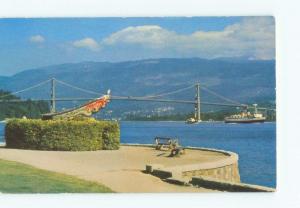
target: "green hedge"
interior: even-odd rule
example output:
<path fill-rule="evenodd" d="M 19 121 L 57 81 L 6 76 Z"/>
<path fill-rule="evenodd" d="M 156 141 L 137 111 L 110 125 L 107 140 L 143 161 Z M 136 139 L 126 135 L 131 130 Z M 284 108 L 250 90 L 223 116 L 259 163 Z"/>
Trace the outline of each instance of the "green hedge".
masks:
<path fill-rule="evenodd" d="M 33 149 L 44 150 L 80 151 L 108 149 L 110 150 L 119 148 L 120 142 L 120 132 L 118 123 L 113 121 L 97 121 L 92 119 L 79 121 L 69 120 L 50 120 L 28 119 L 13 119 L 6 124 L 5 131 L 6 146 L 10 148 Z"/>

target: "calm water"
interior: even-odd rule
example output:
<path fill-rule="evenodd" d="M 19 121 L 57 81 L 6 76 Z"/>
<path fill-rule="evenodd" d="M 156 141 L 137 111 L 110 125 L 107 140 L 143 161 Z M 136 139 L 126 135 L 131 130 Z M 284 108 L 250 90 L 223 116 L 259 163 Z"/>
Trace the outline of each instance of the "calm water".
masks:
<path fill-rule="evenodd" d="M 195 146 L 222 149 L 235 152 L 239 154 L 239 165 L 241 178 L 242 182 L 274 187 L 276 186 L 276 123 L 252 124 L 225 124 L 221 122 L 211 123 L 202 123 L 194 125 L 188 125 L 183 122 L 121 122 L 121 142 L 126 143 L 153 143 L 153 138 L 156 136 L 175 137 L 179 138 L 180 144 L 186 146 Z M 3 135 L 4 124 L 0 124 L 0 135 Z"/>

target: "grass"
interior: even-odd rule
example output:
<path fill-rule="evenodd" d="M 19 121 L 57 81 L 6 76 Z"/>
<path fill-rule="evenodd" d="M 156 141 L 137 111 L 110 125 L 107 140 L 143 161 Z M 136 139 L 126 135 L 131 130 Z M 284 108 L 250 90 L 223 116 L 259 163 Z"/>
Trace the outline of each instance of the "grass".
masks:
<path fill-rule="evenodd" d="M 63 174 L 48 171 L 35 168 L 31 166 L 16 162 L 13 162 L 4 160 L 0 160 L 0 192 L 5 193 L 110 193 L 114 191 L 100 184 L 76 178 L 77 177 L 70 176 Z"/>

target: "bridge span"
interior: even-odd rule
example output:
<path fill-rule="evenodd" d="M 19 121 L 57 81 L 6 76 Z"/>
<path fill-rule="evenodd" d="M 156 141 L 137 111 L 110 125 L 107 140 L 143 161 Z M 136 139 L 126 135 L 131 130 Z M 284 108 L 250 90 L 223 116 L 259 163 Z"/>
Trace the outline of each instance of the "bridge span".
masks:
<path fill-rule="evenodd" d="M 256 106 L 252 106 L 244 104 L 238 102 L 223 96 L 211 90 L 204 85 L 200 85 L 200 83 L 196 83 L 187 87 L 164 93 L 156 95 L 140 96 L 123 96 L 111 95 L 111 100 L 128 101 L 154 102 L 168 103 L 189 104 L 194 105 L 194 115 L 197 121 L 201 121 L 201 117 L 200 115 L 201 109 L 201 105 L 221 106 L 228 107 L 251 108 L 255 108 L 260 110 L 271 111 L 275 111 L 275 109 L 265 108 L 256 108 Z M 50 90 L 51 94 L 50 98 L 46 99 L 5 99 L 6 96 L 0 96 L 0 103 L 18 103 L 25 102 L 29 100 L 33 102 L 44 101 L 50 102 L 51 108 L 50 107 L 51 112 L 56 112 L 56 102 L 65 101 L 88 101 L 96 99 L 105 94 L 103 94 L 93 91 L 81 88 L 62 81 L 54 78 L 50 79 L 29 87 L 12 93 L 11 94 L 15 95 L 23 92 L 28 91 L 41 86 L 50 82 L 51 84 L 51 88 Z M 78 97 L 60 98 L 56 97 L 56 83 L 59 83 L 71 88 L 87 93 L 95 95 L 95 97 L 82 98 Z M 183 100 L 163 99 L 162 97 L 169 95 L 175 94 L 193 88 L 195 91 L 195 95 L 194 100 Z M 200 89 L 204 90 L 209 93 L 227 102 L 228 103 L 206 102 L 201 101 L 200 93 Z"/>

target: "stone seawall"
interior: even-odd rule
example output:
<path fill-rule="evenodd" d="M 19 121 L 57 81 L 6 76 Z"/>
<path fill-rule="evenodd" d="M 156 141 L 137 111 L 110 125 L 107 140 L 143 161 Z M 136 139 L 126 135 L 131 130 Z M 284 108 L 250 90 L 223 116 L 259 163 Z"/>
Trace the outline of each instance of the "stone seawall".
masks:
<path fill-rule="evenodd" d="M 189 149 L 196 150 L 216 152 L 224 155 L 224 158 L 216 161 L 194 164 L 169 167 L 164 167 L 160 164 L 148 164 L 146 170 L 152 170 L 151 172 L 152 174 L 164 179 L 169 178 L 181 178 L 181 180 L 190 181 L 193 177 L 200 176 L 204 176 L 230 182 L 240 182 L 240 177 L 238 165 L 238 155 L 235 153 L 227 151 L 212 149 L 191 147 L 187 147 L 184 149 Z"/>
<path fill-rule="evenodd" d="M 233 163 L 233 164 L 221 167 L 209 169 L 203 169 L 187 171 L 183 172 L 182 175 L 185 178 L 191 179 L 192 177 L 199 176 L 207 176 L 211 178 L 223 180 L 233 182 L 240 182 L 240 178 L 238 166 L 238 163 Z"/>
<path fill-rule="evenodd" d="M 203 153 L 199 155 L 199 160 L 191 163 L 181 164 L 176 164 L 172 166 L 165 165 L 161 163 L 157 163 L 147 164 L 145 172 L 151 174 L 160 178 L 164 181 L 175 184 L 179 185 L 192 186 L 200 188 L 205 188 L 213 190 L 235 192 L 274 192 L 275 189 L 267 187 L 250 184 L 241 183 L 240 179 L 238 159 L 239 159 L 237 153 L 221 150 L 204 148 L 194 147 L 185 147 L 185 149 L 190 150 L 198 150 Z M 219 159 L 201 161 L 201 157 L 209 154 L 202 154 L 206 151 L 212 153 L 216 153 L 220 155 Z M 149 144 L 122 144 L 125 146 L 140 146 L 152 148 L 156 146 Z M 182 155 L 181 157 L 183 158 L 186 156 Z"/>
<path fill-rule="evenodd" d="M 199 165 L 194 165 L 189 167 L 188 170 L 182 172 L 182 176 L 185 178 L 192 179 L 192 177 L 199 176 L 206 176 L 208 177 L 226 181 L 233 182 L 240 182 L 240 177 L 238 165 L 238 155 L 235 153 L 227 151 L 221 150 L 203 148 L 189 147 L 187 148 L 190 149 L 195 149 L 211 151 L 221 153 L 227 156 L 227 158 L 217 161 L 203 164 Z"/>
<path fill-rule="evenodd" d="M 243 183 L 231 182 L 226 181 L 213 178 L 206 177 L 200 176 L 202 177 L 193 177 L 191 181 L 190 182 L 193 186 L 197 186 L 199 187 L 206 188 L 214 190 L 226 191 L 235 192 L 275 192 L 276 190 L 272 188 L 256 185 Z"/>

